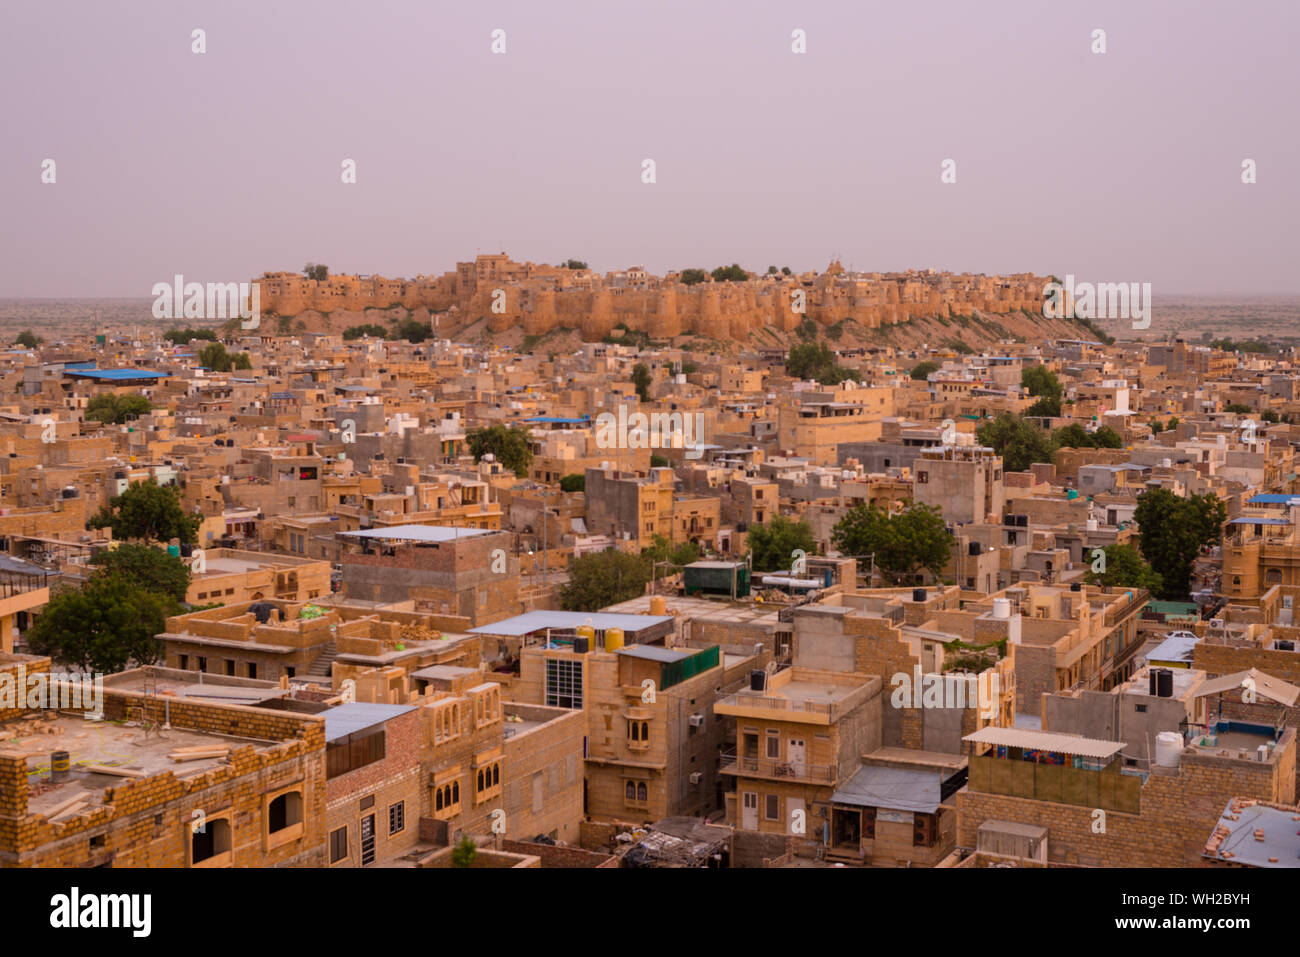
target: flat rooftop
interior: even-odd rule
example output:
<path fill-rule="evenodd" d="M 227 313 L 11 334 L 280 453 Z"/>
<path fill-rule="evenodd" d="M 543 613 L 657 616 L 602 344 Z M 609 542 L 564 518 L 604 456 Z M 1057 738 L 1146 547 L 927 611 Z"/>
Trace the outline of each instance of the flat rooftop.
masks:
<path fill-rule="evenodd" d="M 88 721 L 81 713 L 42 712 L 29 717 L 14 718 L 0 724 L 0 750 L 27 754 L 29 797 L 29 813 L 45 813 L 83 791 L 92 808 L 102 804 L 102 791 L 128 781 L 130 777 L 88 771 L 88 765 L 112 766 L 153 776 L 170 770 L 183 780 L 225 763 L 225 758 L 217 757 L 176 763 L 167 756 L 177 748 L 226 745 L 235 748 L 250 745 L 260 751 L 275 747 L 280 743 L 180 729 L 146 729 L 137 722 Z M 56 784 L 49 781 L 52 751 L 68 751 L 71 760 L 68 780 Z"/>

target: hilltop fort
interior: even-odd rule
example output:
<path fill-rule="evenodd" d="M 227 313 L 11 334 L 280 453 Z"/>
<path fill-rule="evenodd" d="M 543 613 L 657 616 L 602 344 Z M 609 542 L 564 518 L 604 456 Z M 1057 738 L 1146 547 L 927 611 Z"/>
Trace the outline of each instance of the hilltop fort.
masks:
<path fill-rule="evenodd" d="M 262 308 L 268 314 L 291 317 L 309 311 L 384 309 L 397 306 L 443 314 L 446 331 L 453 334 L 482 320 L 493 333 L 520 326 L 528 335 L 542 335 L 558 328 L 578 329 L 585 340 L 597 341 L 619 327 L 644 332 L 655 338 L 670 338 L 689 333 L 716 339 L 742 340 L 763 326 L 792 331 L 807 318 L 824 327 L 850 319 L 871 330 L 917 318 L 972 314 L 1041 313 L 1044 278 L 1028 273 L 1000 276 L 919 270 L 896 273 L 848 272 L 835 260 L 821 273 L 749 275 L 747 280 L 685 282 L 680 272 L 655 277 L 639 266 L 607 273 L 516 261 L 502 253 L 480 255 L 442 275 L 400 279 L 361 275 L 339 275 L 317 280 L 286 272 L 267 273 L 258 279 Z"/>

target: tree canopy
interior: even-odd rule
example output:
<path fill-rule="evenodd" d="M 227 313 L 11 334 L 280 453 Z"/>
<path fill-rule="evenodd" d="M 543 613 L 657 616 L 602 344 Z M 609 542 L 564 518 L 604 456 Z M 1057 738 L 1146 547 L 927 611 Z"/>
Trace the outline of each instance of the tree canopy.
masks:
<path fill-rule="evenodd" d="M 470 431 L 467 435 L 468 446 L 476 461 L 480 461 L 484 455 L 490 453 L 504 466 L 520 476 L 526 476 L 533 457 L 531 434 L 525 427 L 495 424 Z"/>
<path fill-rule="evenodd" d="M 329 278 L 329 267 L 323 264 L 314 264 L 309 262 L 304 267 L 303 271 L 305 278 L 310 280 L 323 281 Z"/>
<path fill-rule="evenodd" d="M 649 387 L 653 381 L 649 368 L 643 363 L 637 363 L 633 369 L 631 378 L 638 397 L 644 402 L 649 401 Z"/>
<path fill-rule="evenodd" d="M 120 543 L 116 548 L 101 550 L 93 560 L 97 576 L 116 576 L 133 583 L 138 587 L 165 595 L 178 602 L 184 601 L 191 581 L 190 567 L 181 559 L 168 553 L 165 549 L 146 544 Z"/>
<path fill-rule="evenodd" d="M 816 543 L 810 527 L 803 521 L 797 522 L 778 514 L 765 524 L 755 524 L 748 528 L 748 544 L 752 558 L 752 570 L 765 572 L 790 569 L 795 557 L 793 553 L 797 549 L 810 556 L 816 552 Z"/>
<path fill-rule="evenodd" d="M 1003 468 L 1008 471 L 1025 471 L 1034 463 L 1050 463 L 1055 448 L 1049 433 L 1036 425 L 1009 413 L 1004 413 L 997 418 L 982 422 L 977 429 L 977 437 L 981 445 L 990 447 L 1003 458 Z"/>
<path fill-rule="evenodd" d="M 875 506 L 863 503 L 854 507 L 837 523 L 832 532 L 832 542 L 843 554 L 852 556 L 873 555 L 875 567 L 894 585 L 913 584 L 921 572 L 926 570 L 938 578 L 950 559 L 955 540 L 948 531 L 940 509 L 934 506 L 918 504 L 892 516 Z"/>
<path fill-rule="evenodd" d="M 563 609 L 573 611 L 596 611 L 607 606 L 641 596 L 649 579 L 648 564 L 642 557 L 614 550 L 608 550 L 576 557 L 568 563 L 569 580 L 561 590 L 560 601 Z"/>
<path fill-rule="evenodd" d="M 383 326 L 373 323 L 366 323 L 346 328 L 342 334 L 342 338 L 346 341 L 351 341 L 365 337 L 386 338 L 387 331 Z"/>
<path fill-rule="evenodd" d="M 171 487 L 162 487 L 150 480 L 132 484 L 121 494 L 113 497 L 88 521 L 91 528 L 110 527 L 115 538 L 124 540 L 165 541 L 176 538 L 185 543 L 194 544 L 202 520 L 199 515 L 187 514 L 181 507 L 177 490 Z"/>
<path fill-rule="evenodd" d="M 1181 498 L 1167 489 L 1153 488 L 1138 496 L 1134 518 L 1139 526 L 1139 542 L 1142 555 L 1162 578 L 1162 585 L 1157 597 L 1167 600 L 1184 600 L 1188 595 L 1193 563 L 1203 547 L 1219 542 L 1226 517 L 1226 505 L 1212 493 Z"/>
<path fill-rule="evenodd" d="M 1131 545 L 1108 545 L 1102 551 L 1103 555 L 1084 554 L 1085 562 L 1089 568 L 1085 576 L 1088 583 L 1111 587 L 1142 588 L 1156 596 L 1163 591 L 1163 578 L 1142 557 L 1141 553 Z"/>
<path fill-rule="evenodd" d="M 108 424 L 122 425 L 130 417 L 136 417 L 148 413 L 152 408 L 150 401 L 144 396 L 139 394 L 121 395 L 113 393 L 105 393 L 92 397 L 88 403 L 85 414 L 85 419 Z"/>
<path fill-rule="evenodd" d="M 929 375 L 938 371 L 940 367 L 937 362 L 927 360 L 920 363 L 913 368 L 910 373 L 910 379 L 921 381 L 926 381 Z"/>
<path fill-rule="evenodd" d="M 29 649 L 88 672 L 111 673 L 123 670 L 130 663 L 151 664 L 161 658 L 162 646 L 155 636 L 165 631 L 166 617 L 179 610 L 174 600 L 167 595 L 149 590 L 120 575 L 93 575 L 82 589 L 69 588 L 56 592 L 25 636 Z"/>

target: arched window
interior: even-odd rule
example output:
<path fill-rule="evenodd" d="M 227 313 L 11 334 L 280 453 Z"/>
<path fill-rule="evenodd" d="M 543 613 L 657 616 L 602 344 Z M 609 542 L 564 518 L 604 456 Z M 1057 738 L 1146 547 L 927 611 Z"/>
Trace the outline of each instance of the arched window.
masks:
<path fill-rule="evenodd" d="M 477 773 L 477 788 L 480 792 L 485 789 L 484 778 L 484 769 L 479 769 Z"/>
<path fill-rule="evenodd" d="M 648 799 L 648 793 L 646 784 L 643 782 L 637 784 L 637 799 L 643 802 Z"/>
<path fill-rule="evenodd" d="M 440 788 L 435 790 L 435 811 L 441 811 L 444 806 L 444 789 Z"/>
<path fill-rule="evenodd" d="M 493 787 L 499 784 L 499 764 L 494 764 L 491 769 L 491 783 Z"/>
<path fill-rule="evenodd" d="M 629 801 L 634 801 L 636 796 L 636 790 L 634 782 L 628 781 L 626 784 L 626 799 Z"/>
<path fill-rule="evenodd" d="M 458 782 L 453 782 L 451 789 L 452 798 L 450 803 L 454 805 L 458 804 L 460 800 L 459 790 L 459 786 Z"/>

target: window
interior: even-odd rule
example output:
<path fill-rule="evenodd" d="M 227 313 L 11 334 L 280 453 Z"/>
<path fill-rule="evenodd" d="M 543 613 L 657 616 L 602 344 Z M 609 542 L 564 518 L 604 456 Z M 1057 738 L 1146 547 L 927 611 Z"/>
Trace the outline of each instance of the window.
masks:
<path fill-rule="evenodd" d="M 1144 704 L 1137 704 L 1136 709 L 1137 713 L 1147 713 L 1147 706 Z"/>
<path fill-rule="evenodd" d="M 180 670 L 188 670 L 188 655 L 182 654 L 178 656 L 178 666 Z"/>
<path fill-rule="evenodd" d="M 404 810 L 404 802 L 399 802 L 389 807 L 389 814 L 390 836 L 402 832 L 405 826 Z"/>
<path fill-rule="evenodd" d="M 226 676 L 235 676 L 235 671 L 236 661 L 227 658 L 226 663 Z"/>
<path fill-rule="evenodd" d="M 327 765 L 327 778 L 332 778 L 383 759 L 386 753 L 386 743 L 385 732 L 382 728 L 377 730 L 357 732 L 327 743 L 326 751 Z"/>
<path fill-rule="evenodd" d="M 767 794 L 765 797 L 765 804 L 764 815 L 767 820 L 779 820 L 780 815 L 779 808 L 779 796 L 775 794 Z"/>
<path fill-rule="evenodd" d="M 546 705 L 554 707 L 583 708 L 583 674 L 581 661 L 562 659 L 548 658 L 546 662 Z"/>
<path fill-rule="evenodd" d="M 481 803 L 491 798 L 500 792 L 500 758 L 478 766 L 475 776 L 476 789 L 475 802 Z"/>
<path fill-rule="evenodd" d="M 918 484 L 928 484 L 928 471 L 919 471 L 917 474 L 917 478 L 916 480 Z"/>
<path fill-rule="evenodd" d="M 224 818 L 218 819 L 207 818 L 198 832 L 191 832 L 190 853 L 191 866 L 201 866 L 215 867 L 228 866 L 230 862 L 231 840 L 230 821 Z"/>
<path fill-rule="evenodd" d="M 249 662 L 247 666 L 248 677 L 253 679 L 257 678 L 257 664 Z"/>
<path fill-rule="evenodd" d="M 458 779 L 434 786 L 434 808 L 435 816 L 444 818 L 454 816 L 460 812 L 460 795 Z"/>
<path fill-rule="evenodd" d="M 780 756 L 780 738 L 778 732 L 768 731 L 766 739 L 766 755 L 768 759 L 779 760 Z"/>
<path fill-rule="evenodd" d="M 298 791 L 290 791 L 278 796 L 271 801 L 268 807 L 267 825 L 269 833 L 274 834 L 287 829 L 302 822 L 302 794 Z"/>
<path fill-rule="evenodd" d="M 329 843 L 330 863 L 334 864 L 348 857 L 348 829 L 346 825 L 330 833 Z"/>

